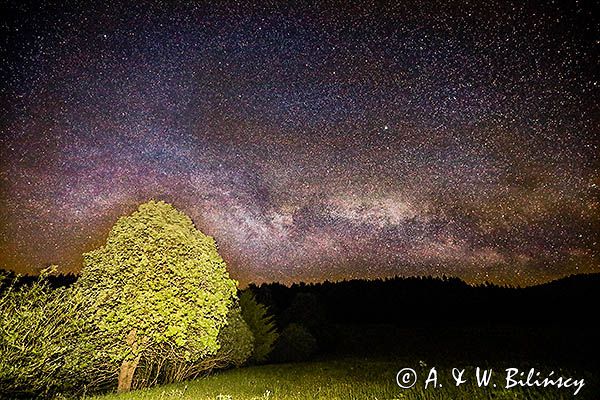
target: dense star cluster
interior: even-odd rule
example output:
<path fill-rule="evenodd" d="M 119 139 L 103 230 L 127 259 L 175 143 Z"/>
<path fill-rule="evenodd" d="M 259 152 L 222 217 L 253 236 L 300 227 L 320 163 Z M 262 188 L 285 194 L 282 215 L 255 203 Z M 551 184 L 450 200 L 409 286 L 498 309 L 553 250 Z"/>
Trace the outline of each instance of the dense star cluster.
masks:
<path fill-rule="evenodd" d="M 385 5 L 352 2 L 282 5 L 223 2 L 96 2 L 85 7 L 58 2 L 9 1 L 1 12 L 0 135 L 0 267 L 31 273 L 49 263 L 57 263 L 66 271 L 78 271 L 81 253 L 102 243 L 115 219 L 150 198 L 166 200 L 191 216 L 201 230 L 215 237 L 234 277 L 241 281 L 310 281 L 402 275 L 454 275 L 471 282 L 491 281 L 525 286 L 573 273 L 598 272 L 599 191 L 598 142 L 598 25 L 590 3 L 455 2 L 428 4 L 419 1 Z"/>

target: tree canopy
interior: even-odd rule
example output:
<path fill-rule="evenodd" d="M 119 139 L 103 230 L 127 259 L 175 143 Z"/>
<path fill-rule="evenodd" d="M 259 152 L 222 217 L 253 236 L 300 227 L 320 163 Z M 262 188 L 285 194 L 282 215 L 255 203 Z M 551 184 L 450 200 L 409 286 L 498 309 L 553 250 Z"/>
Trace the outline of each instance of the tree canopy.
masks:
<path fill-rule="evenodd" d="M 105 245 L 84 255 L 84 265 L 74 290 L 88 302 L 87 312 L 94 333 L 90 339 L 102 343 L 100 357 L 120 366 L 119 390 L 129 390 L 139 359 L 168 358 L 191 362 L 216 353 L 219 349 L 218 334 L 227 321 L 227 314 L 235 298 L 236 282 L 229 277 L 224 260 L 220 256 L 213 238 L 197 230 L 190 218 L 165 202 L 150 201 L 141 205 L 133 214 L 119 219 L 110 231 Z"/>

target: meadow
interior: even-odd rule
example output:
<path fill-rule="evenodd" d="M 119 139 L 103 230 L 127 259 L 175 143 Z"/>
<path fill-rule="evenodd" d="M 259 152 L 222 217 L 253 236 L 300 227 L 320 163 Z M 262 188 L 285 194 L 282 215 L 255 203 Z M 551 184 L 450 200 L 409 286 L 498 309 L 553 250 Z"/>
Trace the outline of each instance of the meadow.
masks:
<path fill-rule="evenodd" d="M 576 399 L 593 398 L 592 388 L 585 386 L 575 398 L 571 388 L 520 388 L 503 389 L 500 378 L 496 378 L 498 388 L 480 388 L 472 381 L 463 384 L 458 388 L 454 385 L 451 375 L 452 365 L 436 365 L 438 372 L 438 382 L 442 387 L 424 389 L 424 384 L 431 367 L 420 360 L 399 359 L 393 360 L 351 357 L 351 358 L 324 359 L 310 362 L 253 366 L 223 371 L 196 380 L 135 391 L 119 395 L 115 394 L 93 397 L 94 400 L 149 400 L 170 399 L 193 400 L 280 400 L 345 399 L 385 400 L 400 399 L 412 400 L 457 399 Z M 396 375 L 398 371 L 407 366 L 414 368 L 419 376 L 417 384 L 410 389 L 401 389 L 396 383 Z M 564 375 L 592 378 L 590 373 L 581 372 L 570 374 L 563 371 Z M 465 377 L 472 372 L 471 366 L 457 366 L 466 369 Z M 505 365 L 494 368 L 499 374 L 504 371 Z"/>

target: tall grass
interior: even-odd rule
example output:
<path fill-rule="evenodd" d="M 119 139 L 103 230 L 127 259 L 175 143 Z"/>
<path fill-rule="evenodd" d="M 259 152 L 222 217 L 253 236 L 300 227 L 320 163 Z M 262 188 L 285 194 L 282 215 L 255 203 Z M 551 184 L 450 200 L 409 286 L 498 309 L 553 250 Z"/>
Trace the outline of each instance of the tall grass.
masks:
<path fill-rule="evenodd" d="M 418 367 L 419 360 L 411 364 L 419 372 L 420 380 L 412 389 L 402 389 L 397 386 L 395 379 L 397 371 L 406 365 L 406 362 L 359 359 L 354 358 L 303 363 L 257 366 L 224 371 L 201 379 L 179 384 L 167 385 L 133 392 L 121 395 L 109 395 L 95 398 L 96 400 L 125 399 L 138 400 L 171 399 L 192 400 L 278 400 L 351 399 L 379 400 L 388 399 L 422 400 L 447 399 L 492 399 L 496 400 L 509 399 L 574 399 L 572 389 L 540 388 L 514 388 L 507 390 L 500 388 L 480 388 L 474 383 L 466 383 L 457 388 L 449 376 L 439 380 L 443 387 L 424 389 L 423 384 L 429 368 L 423 366 Z M 585 387 L 578 395 L 577 399 L 593 398 L 589 388 Z M 446 375 L 450 374 L 448 369 L 443 369 Z"/>

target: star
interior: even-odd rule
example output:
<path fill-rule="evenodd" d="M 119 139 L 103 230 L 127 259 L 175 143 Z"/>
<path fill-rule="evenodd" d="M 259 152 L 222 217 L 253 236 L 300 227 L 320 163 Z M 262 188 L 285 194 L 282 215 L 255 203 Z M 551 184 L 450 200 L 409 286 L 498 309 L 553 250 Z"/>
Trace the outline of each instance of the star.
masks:
<path fill-rule="evenodd" d="M 208 2 L 204 7 L 180 0 L 165 8 L 150 2 L 52 5 L 44 1 L 25 5 L 11 4 L 0 25 L 2 53 L 0 163 L 0 267 L 30 273 L 52 262 L 66 271 L 79 271 L 82 253 L 102 245 L 115 220 L 149 199 L 165 200 L 190 216 L 201 231 L 214 236 L 233 276 L 241 282 L 292 282 L 421 275 L 453 275 L 472 283 L 491 282 L 527 286 L 575 273 L 598 272 L 598 131 L 595 22 L 591 8 L 583 4 L 533 4 L 510 8 L 497 3 L 474 3 L 460 10 L 444 5 L 424 10 L 419 2 L 410 1 L 375 9 L 366 4 L 334 6 L 324 3 L 312 7 Z"/>

